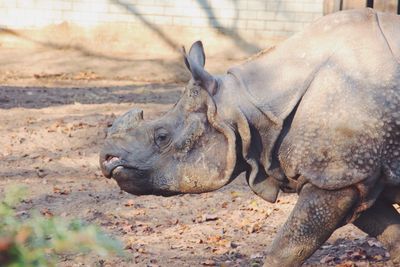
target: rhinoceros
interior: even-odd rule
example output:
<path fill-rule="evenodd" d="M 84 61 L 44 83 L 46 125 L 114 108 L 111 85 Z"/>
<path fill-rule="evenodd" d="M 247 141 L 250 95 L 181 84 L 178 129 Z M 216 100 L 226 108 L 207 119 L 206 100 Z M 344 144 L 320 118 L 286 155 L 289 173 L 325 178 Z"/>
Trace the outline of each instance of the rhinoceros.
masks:
<path fill-rule="evenodd" d="M 142 110 L 133 109 L 117 119 L 110 128 L 100 155 L 100 163 L 104 176 L 115 179 L 121 189 L 136 195 L 151 194 L 168 196 L 183 193 L 201 193 L 215 190 L 229 183 L 241 173 L 245 173 L 249 186 L 257 195 L 270 202 L 275 202 L 280 191 L 297 193 L 299 197 L 294 209 L 266 253 L 265 266 L 300 266 L 328 239 L 335 229 L 349 223 L 381 241 L 388 250 L 394 262 L 400 262 L 400 215 L 393 205 L 400 202 L 400 16 L 362 9 L 335 13 L 319 19 L 300 33 L 296 34 L 277 46 L 253 57 L 241 64 L 230 68 L 224 75 L 213 76 L 204 69 L 205 55 L 202 43 L 198 41 L 193 44 L 188 53 L 184 52 L 184 61 L 191 74 L 191 78 L 177 103 L 161 117 L 152 121 L 144 120 Z"/>

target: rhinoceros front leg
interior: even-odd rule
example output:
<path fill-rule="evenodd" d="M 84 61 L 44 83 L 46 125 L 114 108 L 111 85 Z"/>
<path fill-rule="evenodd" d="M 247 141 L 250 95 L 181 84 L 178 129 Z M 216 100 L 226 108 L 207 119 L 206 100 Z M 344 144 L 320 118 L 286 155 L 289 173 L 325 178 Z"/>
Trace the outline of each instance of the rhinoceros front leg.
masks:
<path fill-rule="evenodd" d="M 385 202 L 382 200 L 378 200 L 372 207 L 362 213 L 359 218 L 352 223 L 365 232 L 381 241 L 388 250 L 391 256 L 392 262 L 399 264 L 400 262 L 400 215 L 392 205 L 392 204 Z"/>
<path fill-rule="evenodd" d="M 289 266 L 299 266 L 308 258 L 327 240 L 334 230 L 342 225 L 349 214 L 350 216 L 356 202 L 358 201 L 358 194 L 356 190 L 352 188 L 347 188 L 334 191 L 323 190 L 307 183 L 302 189 L 299 195 L 299 199 L 287 221 L 278 233 L 265 259 L 264 265 L 269 267 L 278 266 L 282 267 Z"/>

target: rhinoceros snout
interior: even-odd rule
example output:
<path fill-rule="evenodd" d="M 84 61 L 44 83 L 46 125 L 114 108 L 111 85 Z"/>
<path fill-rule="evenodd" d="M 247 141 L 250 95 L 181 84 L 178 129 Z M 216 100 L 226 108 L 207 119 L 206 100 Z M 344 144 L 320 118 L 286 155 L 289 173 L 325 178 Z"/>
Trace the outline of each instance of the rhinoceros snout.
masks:
<path fill-rule="evenodd" d="M 100 158 L 100 162 L 101 170 L 103 174 L 106 178 L 111 178 L 113 170 L 118 167 L 121 166 L 122 166 L 122 162 L 120 158 L 119 157 L 107 154 Z"/>
<path fill-rule="evenodd" d="M 106 178 L 113 178 L 118 184 L 121 189 L 132 194 L 139 195 L 147 194 L 152 193 L 153 189 L 147 171 L 138 168 L 131 163 L 126 160 L 126 156 L 120 153 L 116 153 L 115 149 L 112 149 L 107 145 L 104 150 L 100 154 L 100 167 L 103 174 Z"/>

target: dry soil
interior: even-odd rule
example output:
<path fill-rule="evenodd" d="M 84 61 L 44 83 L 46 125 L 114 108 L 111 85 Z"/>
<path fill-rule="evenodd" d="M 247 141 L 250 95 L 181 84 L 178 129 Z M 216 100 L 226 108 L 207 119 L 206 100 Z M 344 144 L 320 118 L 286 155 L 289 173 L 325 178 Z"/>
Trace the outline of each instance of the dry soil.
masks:
<path fill-rule="evenodd" d="M 94 255 L 65 255 L 60 258 L 58 266 L 258 266 L 277 231 L 288 216 L 297 199 L 296 195 L 281 194 L 277 203 L 269 204 L 253 194 L 246 184 L 244 177 L 240 177 L 233 183 L 218 191 L 199 195 L 183 195 L 166 198 L 155 196 L 136 196 L 121 192 L 115 182 L 103 177 L 98 167 L 98 154 L 104 140 L 106 130 L 115 117 L 134 107 L 143 108 L 147 120 L 164 113 L 177 100 L 188 76 L 183 64 L 175 59 L 136 58 L 128 55 L 95 55 L 72 49 L 58 49 L 46 47 L 0 47 L 0 195 L 4 194 L 8 186 L 19 184 L 27 185 L 30 193 L 28 199 L 17 209 L 24 211 L 36 209 L 44 214 L 79 219 L 99 225 L 103 230 L 123 243 L 128 256 L 124 258 L 112 257 L 104 258 Z M 358 230 L 353 226 L 349 225 L 337 230 L 324 246 L 307 262 L 305 266 L 393 266 L 381 244 Z M 207 67 L 214 73 L 221 73 L 226 67 L 239 62 L 216 58 L 208 59 Z"/>

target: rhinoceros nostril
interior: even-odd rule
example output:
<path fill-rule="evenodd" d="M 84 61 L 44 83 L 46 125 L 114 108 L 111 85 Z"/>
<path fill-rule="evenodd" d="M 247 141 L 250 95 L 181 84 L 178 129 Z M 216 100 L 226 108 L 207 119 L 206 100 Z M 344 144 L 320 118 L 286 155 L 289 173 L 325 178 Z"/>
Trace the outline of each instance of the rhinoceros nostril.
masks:
<path fill-rule="evenodd" d="M 105 159 L 105 163 L 109 164 L 120 160 L 120 158 L 116 156 L 112 155 L 106 155 Z"/>

